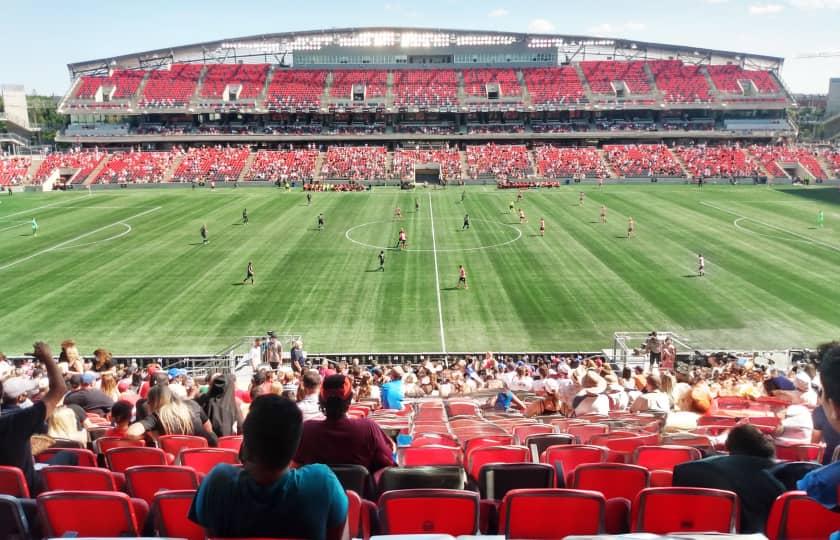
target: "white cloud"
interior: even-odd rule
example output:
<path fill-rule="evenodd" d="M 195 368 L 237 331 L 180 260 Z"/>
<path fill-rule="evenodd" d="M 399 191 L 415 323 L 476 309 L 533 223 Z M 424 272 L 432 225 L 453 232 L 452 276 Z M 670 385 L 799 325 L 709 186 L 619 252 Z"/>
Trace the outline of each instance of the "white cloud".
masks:
<path fill-rule="evenodd" d="M 615 24 L 607 22 L 596 25 L 589 28 L 588 33 L 599 36 L 610 36 L 642 31 L 646 29 L 646 24 L 634 21 L 628 21 L 619 24 Z"/>
<path fill-rule="evenodd" d="M 840 8 L 840 0 L 788 0 L 788 2 L 792 7 L 808 10 L 831 9 L 835 10 Z"/>
<path fill-rule="evenodd" d="M 706 3 L 713 4 L 721 4 L 726 3 L 730 0 L 705 0 Z"/>
<path fill-rule="evenodd" d="M 530 21 L 528 25 L 528 31 L 532 33 L 549 33 L 555 31 L 555 25 L 551 22 L 545 19 L 538 18 Z"/>
<path fill-rule="evenodd" d="M 488 17 L 498 18 L 499 17 L 505 17 L 509 15 L 509 11 L 506 9 L 502 8 L 498 8 L 493 10 L 488 14 Z"/>
<path fill-rule="evenodd" d="M 784 10 L 784 6 L 780 4 L 754 4 L 749 6 L 748 10 L 751 15 L 762 15 L 775 14 L 779 13 Z"/>

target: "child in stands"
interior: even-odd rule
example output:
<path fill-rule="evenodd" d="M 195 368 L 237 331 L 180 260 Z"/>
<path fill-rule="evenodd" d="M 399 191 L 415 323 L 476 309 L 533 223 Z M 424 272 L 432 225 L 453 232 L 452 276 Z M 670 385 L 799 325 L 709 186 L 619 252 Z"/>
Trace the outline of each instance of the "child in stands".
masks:
<path fill-rule="evenodd" d="M 125 437 L 127 431 L 132 419 L 132 404 L 125 400 L 118 400 L 113 406 L 109 415 L 113 426 L 105 432 L 105 436 L 110 437 Z"/>

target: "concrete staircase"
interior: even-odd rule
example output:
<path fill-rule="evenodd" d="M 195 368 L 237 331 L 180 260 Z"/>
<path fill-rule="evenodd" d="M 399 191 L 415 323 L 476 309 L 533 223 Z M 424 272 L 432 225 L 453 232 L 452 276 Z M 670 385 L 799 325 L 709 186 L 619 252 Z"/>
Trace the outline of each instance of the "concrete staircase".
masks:
<path fill-rule="evenodd" d="M 244 181 L 251 168 L 256 157 L 256 152 L 250 152 L 242 169 L 238 177 L 238 181 Z"/>
<path fill-rule="evenodd" d="M 600 157 L 602 165 L 607 172 L 609 178 L 618 178 L 618 176 L 611 166 L 605 152 L 601 147 L 597 150 Z"/>
<path fill-rule="evenodd" d="M 262 90 L 255 100 L 258 107 L 264 107 L 265 103 L 268 93 L 268 89 L 275 70 L 275 66 L 271 65 L 267 74 L 265 82 Z"/>
<path fill-rule="evenodd" d="M 392 176 L 391 174 L 393 171 L 394 153 L 390 151 L 386 152 L 386 156 L 385 171 L 386 178 Z"/>
<path fill-rule="evenodd" d="M 26 179 L 30 179 L 24 183 L 29 185 L 34 178 L 37 172 L 44 160 L 42 157 L 36 157 L 38 158 L 33 157 L 31 164 L 29 168 L 26 173 Z"/>
<path fill-rule="evenodd" d="M 393 90 L 394 82 L 394 73 L 390 70 L 387 75 L 386 84 L 386 94 L 385 99 L 386 107 L 390 108 L 393 107 L 394 101 L 394 94 Z"/>
<path fill-rule="evenodd" d="M 706 80 L 709 87 L 709 93 L 713 98 L 717 98 L 721 93 L 714 83 L 707 69 L 703 68 L 699 70 Z"/>
<path fill-rule="evenodd" d="M 165 172 L 160 182 L 165 183 L 171 182 L 178 168 L 184 159 L 187 153 L 184 153 L 174 159 L 170 168 Z"/>
<path fill-rule="evenodd" d="M 325 161 L 326 155 L 324 152 L 319 152 L 315 162 L 313 174 L 313 181 L 321 181 L 321 170 L 323 165 Z"/>
<path fill-rule="evenodd" d="M 331 90 L 334 77 L 333 72 L 329 72 L 326 74 L 323 92 L 321 98 L 321 102 L 322 106 L 323 106 L 329 103 L 331 99 Z"/>
<path fill-rule="evenodd" d="M 521 93 L 523 104 L 526 106 L 531 106 L 533 103 L 533 101 L 528 90 L 527 84 L 522 70 L 516 70 L 515 72 L 518 80 L 521 87 Z"/>
<path fill-rule="evenodd" d="M 142 99 L 143 93 L 148 82 L 151 76 L 152 71 L 148 71 L 143 78 L 138 86 L 137 90 L 130 100 L 131 106 L 135 109 L 139 109 L 139 104 Z"/>
<path fill-rule="evenodd" d="M 651 89 L 651 93 L 655 99 L 660 101 L 664 100 L 664 96 L 658 87 L 655 77 L 649 65 L 646 62 L 643 66 L 643 70 L 644 70 L 648 78 L 649 85 Z"/>
<path fill-rule="evenodd" d="M 573 66 L 577 73 L 580 81 L 584 90 L 585 95 L 589 102 L 597 101 L 594 98 L 595 94 L 594 94 L 588 81 L 579 63 L 575 63 Z"/>
<path fill-rule="evenodd" d="M 460 165 L 461 177 L 466 180 L 468 176 L 468 167 L 466 157 L 466 152 L 459 150 Z"/>
<path fill-rule="evenodd" d="M 688 178 L 690 174 L 689 170 L 685 162 L 679 154 L 675 152 L 670 149 L 668 149 L 669 152 L 680 166 L 685 177 Z"/>
<path fill-rule="evenodd" d="M 465 83 L 462 71 L 458 70 L 456 73 L 457 95 L 458 103 L 460 107 L 466 104 L 466 100 L 469 96 L 467 94 L 465 90 Z"/>
<path fill-rule="evenodd" d="M 98 177 L 101 173 L 104 168 L 111 157 L 111 154 L 105 154 L 105 156 L 88 176 L 82 184 L 84 186 L 95 184 Z"/>

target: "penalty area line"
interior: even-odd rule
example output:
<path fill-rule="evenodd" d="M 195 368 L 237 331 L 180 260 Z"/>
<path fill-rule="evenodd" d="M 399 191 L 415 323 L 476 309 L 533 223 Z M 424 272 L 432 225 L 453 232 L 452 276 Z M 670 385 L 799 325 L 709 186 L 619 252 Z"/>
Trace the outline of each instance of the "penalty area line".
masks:
<path fill-rule="evenodd" d="M 7 269 L 36 257 L 62 248 L 68 245 L 109 228 L 118 225 L 127 225 L 125 222 L 148 214 L 163 208 L 159 206 L 117 221 L 62 242 L 6 264 L 0 267 L 0 271 Z"/>
<path fill-rule="evenodd" d="M 439 272 L 436 243 L 434 219 L 432 204 L 432 197 L 430 192 L 428 195 L 430 219 L 431 221 L 431 230 L 433 249 L 432 248 L 435 271 L 435 279 L 438 315 L 439 319 L 439 326 L 441 346 L 441 351 L 445 356 L 447 352 L 446 346 L 445 337 L 440 288 Z"/>

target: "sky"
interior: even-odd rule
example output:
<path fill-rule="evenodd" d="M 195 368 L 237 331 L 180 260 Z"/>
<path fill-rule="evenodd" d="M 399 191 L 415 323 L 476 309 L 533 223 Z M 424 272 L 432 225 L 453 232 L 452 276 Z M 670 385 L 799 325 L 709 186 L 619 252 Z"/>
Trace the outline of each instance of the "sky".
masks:
<path fill-rule="evenodd" d="M 566 0 L 237 0 L 107 0 L 41 0 L 37 2 L 21 0 L 1 0 L 0 5 L 0 28 L 4 45 L 0 60 L 0 83 L 24 84 L 28 93 L 63 94 L 69 86 L 68 63 L 206 41 L 267 33 L 361 26 L 397 26 L 570 34 L 615 37 L 785 57 L 782 78 L 795 93 L 827 93 L 829 77 L 840 77 L 840 0 L 596 0 L 585 2 Z M 796 58 L 817 53 L 836 53 L 833 58 Z"/>

